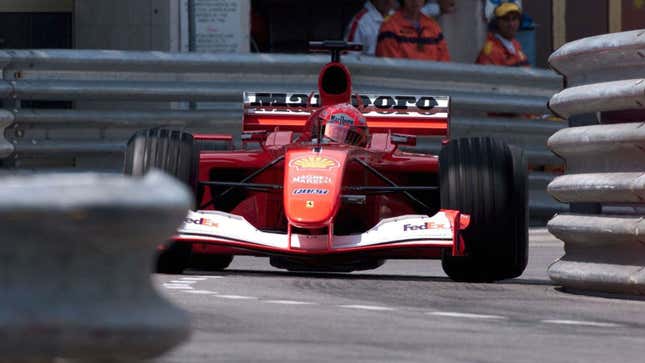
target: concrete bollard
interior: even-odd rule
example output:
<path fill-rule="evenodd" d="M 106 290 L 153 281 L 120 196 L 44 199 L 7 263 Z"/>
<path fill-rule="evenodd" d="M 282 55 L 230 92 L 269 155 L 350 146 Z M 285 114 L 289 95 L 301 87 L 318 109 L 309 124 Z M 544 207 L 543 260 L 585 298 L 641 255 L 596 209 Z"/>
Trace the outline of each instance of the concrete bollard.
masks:
<path fill-rule="evenodd" d="M 565 243 L 565 255 L 549 267 L 548 274 L 552 280 L 566 289 L 610 293 L 645 295 L 645 199 L 645 106 L 645 81 L 642 77 L 644 69 L 645 31 L 637 30 L 585 38 L 566 44 L 549 57 L 550 65 L 566 77 L 567 88 L 552 97 L 548 106 L 562 117 L 583 118 L 592 113 L 593 124 L 583 125 L 570 122 L 572 127 L 560 130 L 548 139 L 549 148 L 566 161 L 566 175 L 557 177 L 548 186 L 549 193 L 560 202 L 571 203 L 571 214 L 556 215 L 548 224 L 549 231 Z"/>
<path fill-rule="evenodd" d="M 645 230 L 645 219 L 641 216 L 599 216 L 577 215 L 558 215 L 548 222 L 548 229 L 553 235 L 566 242 L 565 247 L 565 255 L 549 267 L 549 276 L 555 282 L 570 289 L 645 295 L 645 273 L 642 268 L 645 264 L 645 237 L 639 231 Z"/>
<path fill-rule="evenodd" d="M 84 361 L 130 361 L 159 356 L 188 337 L 190 328 L 189 315 L 163 299 L 152 286 L 150 274 L 156 245 L 172 234 L 190 207 L 190 192 L 171 177 L 154 170 L 141 180 L 117 175 L 84 173 L 0 177 L 0 361 L 52 361 L 61 358 Z"/>

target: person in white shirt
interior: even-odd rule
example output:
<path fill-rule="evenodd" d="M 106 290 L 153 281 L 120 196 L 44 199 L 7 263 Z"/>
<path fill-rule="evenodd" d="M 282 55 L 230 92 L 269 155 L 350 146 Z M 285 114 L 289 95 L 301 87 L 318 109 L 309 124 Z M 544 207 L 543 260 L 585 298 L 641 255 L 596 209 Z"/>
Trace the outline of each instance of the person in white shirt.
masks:
<path fill-rule="evenodd" d="M 349 42 L 354 42 L 361 43 L 363 47 L 362 53 L 366 55 L 374 56 L 380 27 L 385 17 L 391 14 L 397 5 L 396 0 L 371 0 L 366 2 L 364 6 L 352 19 L 348 25 L 345 34 L 345 40 Z"/>

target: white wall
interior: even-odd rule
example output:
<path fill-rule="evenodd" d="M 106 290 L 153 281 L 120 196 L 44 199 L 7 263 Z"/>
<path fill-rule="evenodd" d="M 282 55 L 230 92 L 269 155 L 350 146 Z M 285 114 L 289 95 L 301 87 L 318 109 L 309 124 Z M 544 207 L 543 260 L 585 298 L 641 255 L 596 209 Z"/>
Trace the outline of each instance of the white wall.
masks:
<path fill-rule="evenodd" d="M 82 49 L 154 50 L 167 51 L 188 51 L 190 42 L 189 25 L 191 15 L 194 21 L 193 32 L 193 50 L 203 52 L 220 51 L 249 52 L 250 16 L 250 0 L 109 0 L 75 0 L 74 5 L 75 37 L 75 48 Z M 199 14 L 194 14 L 188 9 L 191 2 Z"/>
<path fill-rule="evenodd" d="M 179 15 L 171 13 L 171 3 L 179 0 L 138 0 L 134 1 L 124 0 L 75 0 L 74 5 L 75 37 L 74 48 L 81 49 L 107 49 L 130 50 L 156 50 L 167 51 L 171 50 L 171 18 Z"/>
<path fill-rule="evenodd" d="M 460 0 L 456 2 L 457 8 L 455 14 L 448 14 L 441 16 L 439 20 L 446 38 L 452 61 L 467 63 L 474 63 L 477 56 L 485 41 L 487 26 L 486 22 L 483 17 L 483 2 L 480 0 Z"/>

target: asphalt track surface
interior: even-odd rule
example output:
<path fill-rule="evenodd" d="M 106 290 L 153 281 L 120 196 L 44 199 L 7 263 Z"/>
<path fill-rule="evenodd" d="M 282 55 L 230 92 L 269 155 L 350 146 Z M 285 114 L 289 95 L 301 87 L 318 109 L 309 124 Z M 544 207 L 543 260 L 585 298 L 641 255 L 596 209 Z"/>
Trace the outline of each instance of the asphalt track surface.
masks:
<path fill-rule="evenodd" d="M 266 258 L 238 257 L 226 271 L 215 273 L 190 271 L 183 275 L 155 275 L 154 280 L 161 294 L 192 314 L 193 334 L 187 342 L 154 362 L 218 362 L 563 362 L 645 362 L 645 301 L 626 297 L 581 295 L 563 291 L 549 280 L 546 272 L 547 266 L 563 254 L 563 244 L 540 227 L 530 231 L 530 263 L 524 274 L 519 278 L 490 284 L 455 283 L 445 276 L 438 261 L 389 261 L 379 269 L 351 274 L 289 273 L 271 267 Z"/>

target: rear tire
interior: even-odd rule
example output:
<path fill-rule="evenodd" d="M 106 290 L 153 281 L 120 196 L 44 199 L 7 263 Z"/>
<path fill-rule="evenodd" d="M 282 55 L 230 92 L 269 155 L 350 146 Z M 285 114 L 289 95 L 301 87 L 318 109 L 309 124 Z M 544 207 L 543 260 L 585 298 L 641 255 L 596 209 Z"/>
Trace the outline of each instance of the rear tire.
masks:
<path fill-rule="evenodd" d="M 136 176 L 144 175 L 149 169 L 157 168 L 175 177 L 190 186 L 194 191 L 197 180 L 199 153 L 191 134 L 179 129 L 158 128 L 137 131 L 128 141 L 125 159 L 125 174 Z"/>
<path fill-rule="evenodd" d="M 136 176 L 142 176 L 150 169 L 154 168 L 159 169 L 173 176 L 190 187 L 194 192 L 196 188 L 199 156 L 199 152 L 195 146 L 192 135 L 182 130 L 165 128 L 155 128 L 139 131 L 128 140 L 125 158 L 125 174 Z M 191 244 L 172 243 L 158 254 L 156 264 L 156 271 L 160 273 L 179 274 L 188 266 L 191 250 Z"/>
<path fill-rule="evenodd" d="M 454 280 L 476 282 L 493 281 L 520 276 L 525 269 L 528 259 L 528 179 L 527 161 L 522 149 L 507 146 L 504 142 L 487 137 L 473 138 L 452 140 L 440 151 L 440 188 L 441 208 L 458 210 L 471 216 L 470 226 L 462 233 L 466 249 L 466 256 L 452 256 L 447 253 L 443 256 L 442 265 L 447 275 Z"/>

